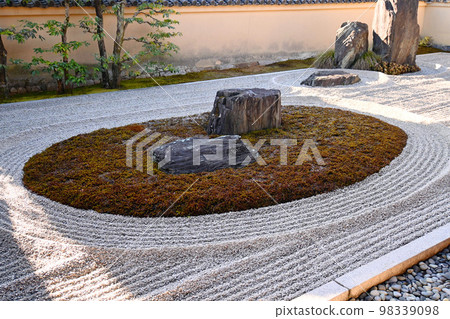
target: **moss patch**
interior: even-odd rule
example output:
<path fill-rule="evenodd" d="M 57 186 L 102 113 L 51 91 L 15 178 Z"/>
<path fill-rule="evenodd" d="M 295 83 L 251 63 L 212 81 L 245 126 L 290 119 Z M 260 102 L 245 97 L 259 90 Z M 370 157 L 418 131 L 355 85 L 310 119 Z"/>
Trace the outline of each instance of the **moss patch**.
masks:
<path fill-rule="evenodd" d="M 274 201 L 256 184 L 261 185 L 277 202 L 282 203 L 330 191 L 353 184 L 380 170 L 400 154 L 407 141 L 407 135 L 400 129 L 374 118 L 345 111 L 329 108 L 284 106 L 282 113 L 282 128 L 259 131 L 243 135 L 254 144 L 261 138 L 291 138 L 299 140 L 298 145 L 289 147 L 288 165 L 279 165 L 279 146 L 271 146 L 267 141 L 259 152 L 268 165 L 264 166 L 253 163 L 242 169 L 229 169 L 193 174 L 170 175 L 157 170 L 154 175 L 148 175 L 126 166 L 126 141 L 145 128 L 179 138 L 205 134 L 204 128 L 188 118 L 176 118 L 154 121 L 111 129 L 101 129 L 91 133 L 79 135 L 56 144 L 31 158 L 24 167 L 24 184 L 32 191 L 61 203 L 83 209 L 92 209 L 99 212 L 143 217 L 152 216 L 188 216 L 236 211 L 273 205 Z M 314 139 L 326 165 L 321 167 L 314 161 L 308 161 L 299 166 L 294 165 L 305 139 Z M 206 125 L 207 114 L 197 116 L 196 122 Z M 196 183 L 185 193 L 184 192 L 198 179 Z"/>

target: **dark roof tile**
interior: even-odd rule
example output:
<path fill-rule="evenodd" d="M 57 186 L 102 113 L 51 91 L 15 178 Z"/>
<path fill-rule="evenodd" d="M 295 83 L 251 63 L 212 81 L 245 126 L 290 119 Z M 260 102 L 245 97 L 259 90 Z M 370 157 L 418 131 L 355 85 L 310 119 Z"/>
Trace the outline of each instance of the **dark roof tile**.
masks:
<path fill-rule="evenodd" d="M 224 6 L 229 5 L 233 6 L 238 5 L 263 5 L 304 4 L 336 3 L 349 3 L 374 2 L 377 0 L 162 0 L 165 6 Z M 28 7 L 58 7 L 63 6 L 63 0 L 0 0 L 0 7 L 21 7 L 19 6 Z M 136 6 L 146 2 L 156 2 L 156 0 L 126 0 L 128 6 Z M 84 2 L 83 6 L 92 6 L 92 0 L 79 0 L 75 1 L 71 0 L 71 5 L 76 7 L 78 3 Z M 106 6 L 111 6 L 121 0 L 102 0 Z M 419 0 L 426 2 L 434 2 L 449 3 L 450 0 Z"/>

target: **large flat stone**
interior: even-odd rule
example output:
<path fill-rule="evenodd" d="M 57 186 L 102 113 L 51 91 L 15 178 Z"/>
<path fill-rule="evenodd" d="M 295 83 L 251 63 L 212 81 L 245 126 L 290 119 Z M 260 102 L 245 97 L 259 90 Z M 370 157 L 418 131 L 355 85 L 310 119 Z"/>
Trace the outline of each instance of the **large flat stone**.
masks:
<path fill-rule="evenodd" d="M 350 85 L 356 83 L 360 81 L 359 75 L 349 73 L 344 71 L 339 71 L 335 70 L 333 71 L 318 71 L 310 75 L 306 80 L 302 81 L 302 85 L 314 86 L 329 87 L 340 85 Z"/>
<path fill-rule="evenodd" d="M 252 153 L 242 141 L 238 135 L 225 135 L 213 139 L 199 138 L 190 138 L 179 140 L 160 146 L 153 151 L 153 158 L 154 162 L 163 164 L 159 169 L 167 173 L 174 174 L 185 174 L 203 172 L 209 172 L 226 168 L 240 168 L 245 166 L 254 161 L 258 153 L 252 150 Z"/>

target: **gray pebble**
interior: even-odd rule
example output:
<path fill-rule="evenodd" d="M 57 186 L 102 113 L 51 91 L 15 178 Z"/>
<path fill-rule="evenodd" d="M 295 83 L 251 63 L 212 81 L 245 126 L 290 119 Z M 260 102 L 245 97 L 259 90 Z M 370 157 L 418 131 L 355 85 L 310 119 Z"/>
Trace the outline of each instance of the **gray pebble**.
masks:
<path fill-rule="evenodd" d="M 422 294 L 422 296 L 427 297 L 429 297 L 433 295 L 433 292 L 429 291 L 424 291 L 420 294 Z"/>
<path fill-rule="evenodd" d="M 421 262 L 419 264 L 419 268 L 424 271 L 428 269 L 428 267 L 425 263 Z"/>
<path fill-rule="evenodd" d="M 396 276 L 391 277 L 388 281 L 390 283 L 396 283 L 398 280 Z"/>
<path fill-rule="evenodd" d="M 386 286 L 381 284 L 379 285 L 378 286 L 378 290 L 385 291 L 386 290 Z"/>
<path fill-rule="evenodd" d="M 402 289 L 401 285 L 395 284 L 396 285 L 392 285 L 391 287 L 393 290 L 400 291 Z"/>

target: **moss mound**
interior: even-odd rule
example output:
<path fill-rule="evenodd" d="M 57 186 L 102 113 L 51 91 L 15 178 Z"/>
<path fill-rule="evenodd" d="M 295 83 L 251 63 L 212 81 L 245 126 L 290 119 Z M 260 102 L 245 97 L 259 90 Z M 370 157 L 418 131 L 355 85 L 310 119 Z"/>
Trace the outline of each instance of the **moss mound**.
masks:
<path fill-rule="evenodd" d="M 383 61 L 373 66 L 373 70 L 377 71 L 382 72 L 389 75 L 398 75 L 406 73 L 412 73 L 417 72 L 421 70 L 417 65 L 403 65 L 392 62 L 387 62 Z"/>
<path fill-rule="evenodd" d="M 299 141 L 297 146 L 289 146 L 287 165 L 280 165 L 280 146 L 271 146 L 267 141 L 259 152 L 268 165 L 264 166 L 253 163 L 242 169 L 226 169 L 195 174 L 169 175 L 157 170 L 154 175 L 148 175 L 126 166 L 126 141 L 145 128 L 170 136 L 182 138 L 205 134 L 205 129 L 188 118 L 176 118 L 154 121 L 111 129 L 101 129 L 91 133 L 79 135 L 56 144 L 31 158 L 24 167 L 24 184 L 32 191 L 58 202 L 78 208 L 96 210 L 97 212 L 145 217 L 153 216 L 188 216 L 236 211 L 273 205 L 274 201 L 282 203 L 334 190 L 362 180 L 390 163 L 402 151 L 408 137 L 402 130 L 372 117 L 329 108 L 284 106 L 282 113 L 282 128 L 260 131 L 242 135 L 254 144 L 261 138 L 291 138 Z M 326 165 L 321 167 L 314 161 L 307 161 L 298 167 L 295 163 L 305 139 L 314 139 Z M 196 122 L 206 125 L 207 113 L 196 117 Z"/>

